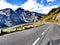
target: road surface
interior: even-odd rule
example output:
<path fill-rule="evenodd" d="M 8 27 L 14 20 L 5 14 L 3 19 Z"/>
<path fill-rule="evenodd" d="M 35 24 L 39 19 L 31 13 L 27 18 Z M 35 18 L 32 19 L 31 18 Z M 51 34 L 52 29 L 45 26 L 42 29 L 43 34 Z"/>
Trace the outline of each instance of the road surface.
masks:
<path fill-rule="evenodd" d="M 0 36 L 0 45 L 45 45 L 49 40 L 53 39 L 60 38 L 59 33 L 60 35 L 60 31 L 58 30 L 60 30 L 60 26 L 59 26 L 55 24 L 46 23 L 46 24 L 40 27 L 29 29 L 22 31 L 16 32 L 9 34 L 5 34 L 7 35 Z"/>
<path fill-rule="evenodd" d="M 41 41 L 40 45 L 45 45 L 49 42 L 48 41 L 54 40 L 58 40 L 59 39 L 60 40 L 60 26 L 55 24 L 54 24 L 52 28 L 50 29 L 49 30 L 42 41 Z M 60 45 L 60 42 L 57 44 L 53 44 L 56 45 Z"/>

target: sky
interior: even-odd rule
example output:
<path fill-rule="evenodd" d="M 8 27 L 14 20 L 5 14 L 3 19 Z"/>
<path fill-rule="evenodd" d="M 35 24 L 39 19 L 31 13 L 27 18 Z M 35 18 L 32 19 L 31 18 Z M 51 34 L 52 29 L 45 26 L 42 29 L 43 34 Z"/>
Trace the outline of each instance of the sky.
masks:
<path fill-rule="evenodd" d="M 60 6 L 60 0 L 0 0 L 0 10 L 3 9 L 8 8 L 12 8 L 10 9 L 16 10 L 18 8 L 22 8 L 29 11 L 34 11 L 35 12 L 47 14 L 52 8 L 56 8 Z"/>

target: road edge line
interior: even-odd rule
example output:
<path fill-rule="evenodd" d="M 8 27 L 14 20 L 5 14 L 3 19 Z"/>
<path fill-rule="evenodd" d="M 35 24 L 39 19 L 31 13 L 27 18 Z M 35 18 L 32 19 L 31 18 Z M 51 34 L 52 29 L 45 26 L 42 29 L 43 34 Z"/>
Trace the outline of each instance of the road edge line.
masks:
<path fill-rule="evenodd" d="M 36 45 L 36 44 L 40 39 L 40 37 L 38 37 L 34 42 L 32 45 Z"/>

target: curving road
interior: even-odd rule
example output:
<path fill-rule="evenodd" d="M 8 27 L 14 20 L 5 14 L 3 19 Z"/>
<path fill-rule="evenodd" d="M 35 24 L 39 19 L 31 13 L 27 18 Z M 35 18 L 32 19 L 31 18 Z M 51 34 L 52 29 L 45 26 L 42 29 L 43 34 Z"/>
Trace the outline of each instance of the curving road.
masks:
<path fill-rule="evenodd" d="M 59 26 L 55 24 L 45 23 L 46 24 L 40 27 L 29 29 L 22 31 L 16 32 L 9 34 L 5 34 L 7 35 L 0 36 L 0 45 L 45 45 L 49 40 L 54 39 L 60 38 L 59 33 L 60 35 L 60 26 Z"/>
<path fill-rule="evenodd" d="M 40 45 L 45 45 L 49 42 L 47 41 L 56 40 L 60 39 L 60 26 L 56 24 L 53 24 L 52 28 L 50 29 L 49 30 L 46 35 L 45 35 L 43 40 L 41 41 Z M 60 45 L 60 42 L 56 44 L 52 44 L 55 45 Z"/>

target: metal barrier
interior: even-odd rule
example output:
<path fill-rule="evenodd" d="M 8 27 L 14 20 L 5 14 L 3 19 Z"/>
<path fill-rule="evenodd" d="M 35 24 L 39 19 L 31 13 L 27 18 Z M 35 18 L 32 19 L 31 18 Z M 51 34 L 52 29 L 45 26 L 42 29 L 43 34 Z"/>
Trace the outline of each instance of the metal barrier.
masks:
<path fill-rule="evenodd" d="M 24 23 L 26 24 L 22 24 L 10 27 L 6 28 L 1 28 L 0 30 L 0 34 L 2 34 L 4 30 L 5 31 L 9 32 L 12 31 L 10 32 L 15 31 L 18 30 L 15 28 L 19 28 L 18 27 L 30 24 L 34 24 L 32 23 Z"/>
<path fill-rule="evenodd" d="M 37 22 L 34 23 L 27 23 L 14 26 L 6 28 L 4 28 L 0 29 L 0 34 L 4 34 L 2 33 L 7 32 L 9 33 L 17 31 L 21 31 L 27 28 L 32 27 L 32 24 L 34 28 L 34 25 L 36 27 L 38 26 L 33 24 L 39 24 L 38 25 L 39 27 L 40 21 L 39 23 Z M 42 22 L 41 24 L 43 24 Z"/>

